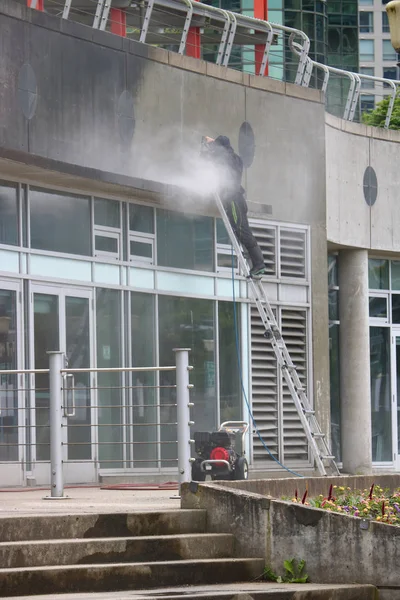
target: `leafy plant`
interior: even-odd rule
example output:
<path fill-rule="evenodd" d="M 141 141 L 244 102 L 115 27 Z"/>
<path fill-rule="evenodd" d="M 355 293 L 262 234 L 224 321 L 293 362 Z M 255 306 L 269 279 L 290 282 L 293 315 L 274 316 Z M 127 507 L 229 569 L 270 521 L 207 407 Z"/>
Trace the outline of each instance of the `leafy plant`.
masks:
<path fill-rule="evenodd" d="M 390 98 L 388 95 L 382 101 L 378 102 L 374 110 L 365 112 L 362 115 L 362 123 L 372 126 L 379 127 L 384 127 L 387 111 L 389 106 Z M 389 129 L 400 130 L 400 96 L 398 95 L 395 100 L 389 125 Z"/>
<path fill-rule="evenodd" d="M 338 513 L 393 525 L 400 526 L 400 488 L 393 491 L 387 489 L 383 489 L 378 485 L 372 484 L 370 489 L 358 490 L 352 490 L 348 487 L 330 485 L 327 496 L 321 494 L 317 497 L 307 499 L 307 495 L 299 496 L 297 488 L 293 498 L 282 498 L 291 502 Z"/>
<path fill-rule="evenodd" d="M 276 574 L 269 566 L 265 567 L 263 572 L 262 579 L 269 581 L 274 581 L 278 583 L 306 583 L 309 579 L 308 575 L 304 573 L 305 565 L 306 564 L 304 560 L 301 560 L 297 563 L 296 559 L 292 558 L 293 559 L 285 560 L 283 564 L 285 571 L 284 575 L 281 576 Z"/>

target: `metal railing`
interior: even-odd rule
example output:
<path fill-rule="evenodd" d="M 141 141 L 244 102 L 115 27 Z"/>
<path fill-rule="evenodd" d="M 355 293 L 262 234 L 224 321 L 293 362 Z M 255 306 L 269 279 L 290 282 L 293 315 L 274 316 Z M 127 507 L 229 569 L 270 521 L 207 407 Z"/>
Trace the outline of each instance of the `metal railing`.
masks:
<path fill-rule="evenodd" d="M 315 87 L 325 93 L 327 110 L 349 121 L 360 120 L 363 112 L 362 96 L 390 97 L 385 116 L 384 127 L 389 127 L 395 99 L 400 81 L 369 76 L 340 69 L 316 62 L 309 55 L 310 41 L 307 35 L 300 30 L 226 10 L 191 0 L 44 0 L 44 10 L 65 19 L 71 19 L 101 30 L 118 31 L 121 22 L 114 16 L 113 8 L 124 12 L 124 34 L 142 43 L 159 46 L 179 53 L 195 56 L 201 43 L 201 57 L 218 65 L 238 69 L 261 76 L 266 76 L 306 87 Z M 191 31 L 199 31 L 199 36 L 192 41 Z M 322 71 L 322 79 L 317 75 Z M 27 0 L 14 0 L 23 3 Z"/>
<path fill-rule="evenodd" d="M 70 368 L 65 365 L 65 356 L 61 351 L 49 352 L 49 369 L 0 371 L 0 379 L 7 379 L 9 386 L 8 392 L 0 391 L 3 401 L 0 405 L 0 448 L 4 454 L 0 458 L 0 467 L 19 468 L 22 464 L 27 472 L 33 472 L 38 463 L 50 465 L 51 498 L 63 498 L 65 465 L 69 463 L 79 469 L 82 464 L 102 466 L 131 465 L 137 466 L 160 464 L 177 468 L 179 485 L 191 479 L 191 450 L 190 427 L 195 424 L 190 418 L 190 389 L 194 387 L 189 383 L 189 349 L 174 349 L 176 360 L 175 366 L 154 367 L 90 368 Z M 25 382 L 26 376 L 40 377 L 40 385 L 28 386 Z M 27 403 L 24 399 L 26 393 L 33 393 L 33 402 Z M 133 377 L 148 377 L 144 385 Z M 129 449 L 140 449 L 138 456 L 133 456 Z M 24 383 L 18 387 L 17 376 L 22 376 Z M 82 411 L 91 418 L 78 418 Z M 87 378 L 87 385 L 82 386 L 82 378 Z M 137 392 L 136 402 L 132 397 L 133 390 Z M 155 390 L 163 392 L 163 398 L 156 394 Z M 84 402 L 77 402 L 78 393 Z M 17 447 L 19 456 L 14 455 Z M 91 375 L 94 381 L 89 385 Z M 4 417 L 9 418 L 4 425 Z M 160 375 L 165 379 L 159 381 Z"/>

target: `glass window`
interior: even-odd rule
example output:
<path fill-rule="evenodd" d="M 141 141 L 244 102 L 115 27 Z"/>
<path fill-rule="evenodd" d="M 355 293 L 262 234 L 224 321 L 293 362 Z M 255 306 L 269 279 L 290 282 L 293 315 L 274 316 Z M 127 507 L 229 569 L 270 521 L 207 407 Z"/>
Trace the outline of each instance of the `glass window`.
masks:
<path fill-rule="evenodd" d="M 389 33 L 390 31 L 389 25 L 388 16 L 386 11 L 382 11 L 382 32 L 385 33 Z"/>
<path fill-rule="evenodd" d="M 392 294 L 392 323 L 395 324 L 400 324 L 400 295 L 398 294 Z"/>
<path fill-rule="evenodd" d="M 390 79 L 395 80 L 398 78 L 397 75 L 397 67 L 391 67 L 387 68 L 384 68 L 383 71 L 383 77 L 387 79 Z M 391 87 L 390 85 L 386 84 L 383 85 L 386 87 Z"/>
<path fill-rule="evenodd" d="M 217 243 L 220 244 L 226 244 L 230 245 L 231 244 L 230 239 L 223 222 L 222 219 L 216 219 L 216 233 Z"/>
<path fill-rule="evenodd" d="M 213 219 L 206 217 L 179 214 L 169 211 L 157 209 L 157 256 L 158 264 L 162 266 L 208 271 L 213 271 L 213 253 L 214 248 L 213 237 Z"/>
<path fill-rule="evenodd" d="M 360 99 L 360 103 L 361 109 L 362 112 L 369 111 L 373 110 L 375 107 L 375 96 L 371 95 L 362 95 Z"/>
<path fill-rule="evenodd" d="M 14 245 L 18 245 L 18 216 L 17 193 L 17 186 L 0 182 L 0 243 Z"/>
<path fill-rule="evenodd" d="M 154 209 L 146 206 L 133 204 L 129 204 L 129 229 L 132 231 L 142 232 L 143 233 L 154 234 Z"/>
<path fill-rule="evenodd" d="M 49 369 L 49 358 L 47 352 L 60 349 L 59 328 L 59 296 L 39 293 L 34 293 L 33 304 L 34 316 L 33 320 L 34 350 L 34 369 Z M 50 443 L 49 414 L 50 397 L 49 392 L 49 373 L 39 373 L 35 375 L 35 402 L 36 436 L 36 457 L 38 461 L 49 460 L 50 456 Z"/>
<path fill-rule="evenodd" d="M 191 396 L 194 406 L 191 412 L 195 424 L 191 431 L 211 431 L 217 426 L 217 412 L 215 366 L 215 351 L 214 302 L 209 300 L 184 298 L 160 295 L 158 304 L 159 328 L 159 366 L 169 366 L 175 364 L 174 348 L 184 347 L 191 348 L 190 357 L 190 363 L 197 367 L 190 373 L 190 379 L 194 387 L 191 392 Z M 176 422 L 176 407 L 170 405 L 175 403 L 175 389 L 162 387 L 160 391 L 161 401 L 161 442 L 173 442 L 161 445 L 161 453 L 164 467 L 174 467 L 176 463 L 177 452 L 176 443 L 176 425 L 162 425 Z M 175 372 L 160 372 L 160 386 L 175 385 Z"/>
<path fill-rule="evenodd" d="M 91 255 L 91 247 L 90 202 L 89 198 L 31 188 L 29 193 L 30 203 L 30 213 L 31 247 L 37 249 L 81 255 Z"/>
<path fill-rule="evenodd" d="M 391 289 L 396 290 L 400 290 L 400 261 L 392 260 L 391 262 L 390 260 L 391 268 Z"/>
<path fill-rule="evenodd" d="M 387 299 L 386 297 L 369 297 L 369 316 L 372 318 L 381 318 L 388 319 Z"/>
<path fill-rule="evenodd" d="M 382 259 L 369 259 L 368 263 L 369 279 L 369 289 L 389 289 L 389 261 Z"/>
<path fill-rule="evenodd" d="M 103 199 L 95 198 L 94 203 L 94 224 L 107 227 L 120 228 L 120 204 L 118 201 Z"/>
<path fill-rule="evenodd" d="M 338 294 L 338 290 L 329 290 L 328 295 L 329 316 L 329 320 L 334 321 L 340 320 L 339 319 L 339 307 L 338 300 L 339 302 Z"/>
<path fill-rule="evenodd" d="M 395 373 L 397 385 L 397 426 L 398 430 L 397 437 L 398 442 L 397 447 L 398 454 L 400 454 L 400 337 L 396 335 L 396 373 Z"/>
<path fill-rule="evenodd" d="M 119 246 L 118 241 L 118 237 L 113 237 L 102 235 L 95 235 L 95 250 L 100 253 L 109 253 L 118 254 L 119 249 L 118 246 Z"/>
<path fill-rule="evenodd" d="M 233 263 L 233 268 L 236 269 L 238 268 L 238 262 L 237 257 L 230 252 L 224 252 L 219 250 L 217 254 L 217 266 L 220 268 L 227 268 L 232 269 L 232 261 Z"/>
<path fill-rule="evenodd" d="M 368 4 L 368 6 L 373 5 L 373 0 L 359 0 L 359 5 L 363 6 L 367 6 Z"/>
<path fill-rule="evenodd" d="M 392 461 L 392 428 L 391 405 L 390 380 L 390 349 L 389 345 L 390 335 L 390 329 L 386 327 L 370 327 L 370 357 L 371 379 L 371 402 L 372 424 L 372 460 L 375 462 L 385 462 Z"/>
<path fill-rule="evenodd" d="M 374 40 L 359 40 L 359 56 L 360 62 L 370 62 L 374 61 Z"/>
<path fill-rule="evenodd" d="M 394 49 L 390 40 L 383 40 L 382 43 L 382 56 L 383 60 L 391 61 L 395 62 L 397 58 L 397 55 Z"/>
<path fill-rule="evenodd" d="M 360 67 L 359 71 L 361 75 L 374 76 L 376 70 L 372 67 Z M 370 89 L 375 87 L 375 85 L 374 81 L 369 80 L 361 78 L 361 89 Z"/>
<path fill-rule="evenodd" d="M 132 372 L 130 384 L 132 388 L 132 429 L 128 428 L 128 442 L 133 442 L 132 447 L 133 466 L 139 468 L 153 468 L 157 466 L 157 424 L 158 419 L 157 412 L 157 398 L 156 389 L 150 386 L 156 385 L 155 372 Z M 131 367 L 148 367 L 156 364 L 155 345 L 155 297 L 151 295 L 137 292 L 131 292 Z"/>
<path fill-rule="evenodd" d="M 235 323 L 234 319 L 236 311 L 236 330 L 239 339 L 240 325 L 239 313 L 240 307 L 238 304 L 235 312 L 233 302 L 225 302 L 219 301 L 218 306 L 219 340 L 220 406 L 220 422 L 238 420 L 242 419 L 241 392 L 241 387 L 238 363 L 238 352 L 240 358 L 240 343 L 238 338 L 238 349 L 236 346 Z"/>
<path fill-rule="evenodd" d="M 374 28 L 373 27 L 373 12 L 361 11 L 359 13 L 359 29 L 360 33 L 373 33 Z"/>
<path fill-rule="evenodd" d="M 0 375 L 0 461 L 18 461 L 18 427 L 19 423 L 18 414 L 18 404 L 17 375 Z M 16 292 L 8 290 L 0 290 L 0 370 L 4 371 L 9 370 L 17 369 L 17 329 L 16 318 L 17 314 L 16 299 Z"/>
<path fill-rule="evenodd" d="M 358 10 L 357 2 L 353 1 L 355 0 L 351 0 L 348 2 L 343 1 L 342 4 L 342 13 L 346 15 L 356 15 Z"/>
<path fill-rule="evenodd" d="M 332 451 L 337 461 L 341 461 L 341 431 L 340 427 L 341 421 L 340 398 L 340 374 L 339 351 L 339 324 L 329 324 L 329 349 L 330 371 L 330 385 L 331 407 L 331 425 L 332 447 Z"/>
<path fill-rule="evenodd" d="M 143 241 L 134 240 L 130 239 L 130 257 L 139 257 L 143 258 L 148 259 L 152 262 L 153 256 L 153 245 L 152 241 L 147 242 Z"/>
<path fill-rule="evenodd" d="M 66 353 L 68 361 L 68 367 L 74 369 L 90 367 L 90 307 L 88 298 L 66 296 L 65 302 Z M 81 460 L 90 459 L 92 451 L 91 442 L 91 413 L 90 390 L 90 377 L 88 372 L 76 372 L 74 378 L 76 415 L 68 419 L 68 460 Z"/>
<path fill-rule="evenodd" d="M 98 388 L 98 419 L 99 423 L 98 434 L 99 447 L 98 452 L 101 468 L 121 468 L 125 466 L 122 462 L 123 451 L 121 442 L 123 438 L 123 417 L 122 400 L 120 390 L 122 383 L 120 374 L 109 372 L 98 373 L 97 382 Z M 96 294 L 96 323 L 97 345 L 97 366 L 101 368 L 121 367 L 121 337 L 120 292 L 116 290 L 98 288 Z"/>
<path fill-rule="evenodd" d="M 337 255 L 332 254 L 328 254 L 328 286 L 330 287 L 334 286 L 338 286 L 338 259 Z"/>

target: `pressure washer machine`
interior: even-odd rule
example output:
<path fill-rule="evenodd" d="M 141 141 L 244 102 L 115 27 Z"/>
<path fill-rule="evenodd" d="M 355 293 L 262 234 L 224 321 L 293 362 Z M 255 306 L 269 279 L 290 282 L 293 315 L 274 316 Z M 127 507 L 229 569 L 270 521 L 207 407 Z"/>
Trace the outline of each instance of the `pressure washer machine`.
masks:
<path fill-rule="evenodd" d="M 248 423 L 243 421 L 228 421 L 221 424 L 218 430 L 213 432 L 194 432 L 195 451 L 197 455 L 192 465 L 192 481 L 205 481 L 207 475 L 210 475 L 212 480 L 244 480 L 248 479 L 248 463 L 245 457 L 245 436 L 249 427 Z"/>

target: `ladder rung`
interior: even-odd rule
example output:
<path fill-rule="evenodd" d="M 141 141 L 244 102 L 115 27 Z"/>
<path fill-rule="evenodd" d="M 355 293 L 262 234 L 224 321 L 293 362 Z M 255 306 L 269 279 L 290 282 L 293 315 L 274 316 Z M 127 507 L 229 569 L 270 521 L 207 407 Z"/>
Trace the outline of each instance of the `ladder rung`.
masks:
<path fill-rule="evenodd" d="M 303 410 L 304 414 L 309 415 L 315 415 L 315 411 L 310 409 L 305 409 L 304 407 Z"/>
<path fill-rule="evenodd" d="M 325 434 L 323 433 L 318 432 L 318 433 L 311 432 L 314 438 L 321 438 L 321 439 L 325 438 Z"/>
<path fill-rule="evenodd" d="M 333 455 L 320 455 L 320 458 L 323 460 L 334 460 L 335 458 L 335 456 Z"/>

